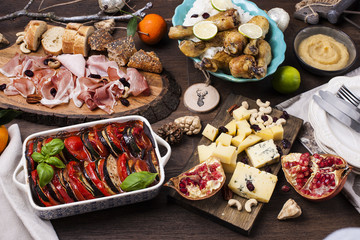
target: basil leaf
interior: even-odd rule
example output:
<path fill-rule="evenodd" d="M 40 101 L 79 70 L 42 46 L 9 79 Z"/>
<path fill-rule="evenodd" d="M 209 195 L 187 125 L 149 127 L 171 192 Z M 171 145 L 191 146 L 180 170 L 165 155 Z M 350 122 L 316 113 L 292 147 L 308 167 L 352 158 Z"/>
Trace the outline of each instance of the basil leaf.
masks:
<path fill-rule="evenodd" d="M 6 109 L 8 110 L 1 110 L 0 113 L 0 126 L 8 123 L 12 121 L 15 117 L 19 116 L 19 115 L 23 112 L 10 109 Z"/>
<path fill-rule="evenodd" d="M 145 188 L 151 184 L 154 180 L 158 173 L 152 173 L 145 171 L 141 171 L 143 172 L 136 172 L 129 175 L 123 182 L 120 186 L 124 191 L 132 191 L 141 189 Z"/>
<path fill-rule="evenodd" d="M 37 167 L 38 177 L 39 175 L 39 181 L 40 187 L 44 187 L 46 185 L 52 180 L 54 173 L 54 172 L 53 168 L 49 165 L 45 163 L 40 163 Z"/>
<path fill-rule="evenodd" d="M 133 16 L 129 21 L 127 25 L 127 36 L 134 36 L 136 32 L 137 28 L 137 17 L 135 16 Z"/>
<path fill-rule="evenodd" d="M 65 165 L 59 158 L 55 157 L 51 157 L 47 159 L 46 158 L 45 162 L 54 166 L 58 168 L 65 168 Z"/>
<path fill-rule="evenodd" d="M 45 161 L 45 157 L 40 153 L 36 152 L 34 152 L 31 156 L 34 161 L 40 163 Z"/>
<path fill-rule="evenodd" d="M 45 156 L 52 156 L 57 154 L 62 151 L 63 147 L 64 149 L 64 144 L 62 140 L 60 139 L 53 139 L 48 143 L 43 146 L 41 150 L 41 153 Z"/>

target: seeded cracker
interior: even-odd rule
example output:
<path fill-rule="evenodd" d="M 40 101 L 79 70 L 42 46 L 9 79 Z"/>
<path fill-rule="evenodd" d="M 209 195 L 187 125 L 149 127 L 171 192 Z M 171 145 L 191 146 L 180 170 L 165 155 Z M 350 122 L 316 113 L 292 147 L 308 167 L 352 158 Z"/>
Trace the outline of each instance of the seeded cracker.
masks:
<path fill-rule="evenodd" d="M 125 66 L 128 62 L 130 58 L 137 50 L 136 50 L 134 41 L 132 37 L 133 36 L 126 36 L 128 37 L 121 38 L 111 42 L 107 44 L 106 49 L 107 47 L 108 55 L 109 59 L 116 62 L 119 66 Z"/>

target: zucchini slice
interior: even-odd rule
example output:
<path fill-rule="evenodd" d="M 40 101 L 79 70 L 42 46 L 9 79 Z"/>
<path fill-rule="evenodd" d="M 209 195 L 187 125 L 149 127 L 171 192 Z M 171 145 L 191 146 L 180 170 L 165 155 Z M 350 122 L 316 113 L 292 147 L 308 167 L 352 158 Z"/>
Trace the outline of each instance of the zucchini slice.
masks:
<path fill-rule="evenodd" d="M 95 150 L 90 141 L 89 138 L 90 131 L 84 131 L 81 135 L 81 139 L 84 145 L 89 152 L 90 152 L 91 158 L 94 161 L 98 160 L 100 157 L 99 153 Z"/>
<path fill-rule="evenodd" d="M 128 148 L 133 157 L 140 157 L 141 153 L 141 151 L 137 144 L 136 145 L 136 141 L 132 133 L 133 128 L 129 127 L 128 127 L 124 129 L 123 133 L 123 137 Z"/>
<path fill-rule="evenodd" d="M 106 159 L 101 159 L 96 162 L 96 170 L 100 179 L 107 184 L 112 191 L 116 193 L 118 193 L 120 192 L 118 188 L 115 186 L 111 180 L 106 168 L 106 164 L 105 163 Z M 109 156 L 111 156 L 110 154 Z"/>
<path fill-rule="evenodd" d="M 115 158 L 111 155 L 109 155 L 104 164 L 104 169 L 105 179 L 109 179 L 112 183 L 119 191 L 119 192 L 123 192 L 120 186 L 122 182 L 121 182 L 118 171 L 117 159 Z"/>

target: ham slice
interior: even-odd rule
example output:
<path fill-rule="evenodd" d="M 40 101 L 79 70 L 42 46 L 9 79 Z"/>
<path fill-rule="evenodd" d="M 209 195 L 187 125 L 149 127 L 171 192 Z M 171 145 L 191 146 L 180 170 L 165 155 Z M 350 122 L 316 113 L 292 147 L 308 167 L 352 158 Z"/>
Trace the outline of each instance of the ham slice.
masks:
<path fill-rule="evenodd" d="M 106 55 L 94 55 L 89 57 L 86 63 L 89 70 L 91 74 L 97 74 L 103 77 L 104 76 L 108 76 L 107 69 L 110 67 L 117 69 L 118 69 L 118 66 L 115 61 L 110 61 L 104 56 Z"/>
<path fill-rule="evenodd" d="M 84 77 L 85 75 L 85 68 L 86 62 L 82 54 L 62 54 L 56 57 L 58 61 L 60 61 L 62 65 L 72 72 L 75 76 L 80 77 Z"/>
<path fill-rule="evenodd" d="M 36 90 L 34 83 L 28 78 L 14 78 L 11 83 L 7 85 L 7 87 L 4 91 L 5 94 L 8 95 L 15 95 L 20 94 L 24 97 L 26 98 L 28 95 L 36 93 L 35 92 L 35 88 Z"/>
<path fill-rule="evenodd" d="M 130 89 L 129 94 L 130 92 L 133 96 L 137 96 L 141 94 L 146 95 L 150 95 L 150 90 L 149 86 L 145 77 L 141 74 L 134 68 L 128 68 L 127 71 L 127 75 L 129 76 L 129 80 L 128 81 L 130 84 Z"/>
<path fill-rule="evenodd" d="M 103 110 L 109 114 L 111 114 L 115 111 L 113 109 L 117 102 L 116 101 L 116 97 L 120 96 L 124 88 L 120 81 L 112 81 L 107 84 L 95 90 L 95 93 L 93 97 L 94 102 L 99 108 Z"/>
<path fill-rule="evenodd" d="M 6 76 L 7 77 L 23 77 L 26 70 L 30 70 L 34 72 L 40 69 L 48 68 L 43 62 L 48 57 L 33 56 L 21 55 L 17 52 L 14 57 L 1 68 L 0 67 L 0 72 Z"/>
<path fill-rule="evenodd" d="M 88 100 L 93 98 L 92 97 L 95 92 L 95 88 L 96 89 L 104 85 L 104 81 L 100 79 L 89 78 L 85 77 L 80 77 L 82 78 L 77 78 L 76 81 L 75 88 L 71 96 L 73 100 L 75 105 L 80 108 L 83 104 L 85 101 L 89 108 L 93 107 L 93 105 L 91 101 Z"/>

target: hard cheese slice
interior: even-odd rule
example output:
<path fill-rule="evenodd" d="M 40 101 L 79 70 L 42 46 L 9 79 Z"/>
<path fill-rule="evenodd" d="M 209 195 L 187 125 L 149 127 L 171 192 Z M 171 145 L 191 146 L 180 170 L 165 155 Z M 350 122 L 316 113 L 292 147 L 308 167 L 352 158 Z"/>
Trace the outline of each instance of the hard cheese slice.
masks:
<path fill-rule="evenodd" d="M 238 195 L 249 199 L 253 198 L 258 201 L 268 203 L 271 197 L 277 182 L 277 176 L 258 169 L 250 166 L 241 162 L 237 162 L 236 168 L 228 185 L 231 190 Z M 253 187 L 252 191 L 248 190 L 251 189 L 251 184 Z"/>
<path fill-rule="evenodd" d="M 247 148 L 245 150 L 251 162 L 253 167 L 259 168 L 267 164 L 271 164 L 279 160 L 280 154 L 279 154 L 275 144 L 274 143 L 273 139 L 271 139 L 266 141 L 258 143 L 257 144 Z"/>
<path fill-rule="evenodd" d="M 207 146 L 205 145 L 199 145 L 198 148 L 199 162 L 201 163 L 208 159 L 212 154 L 216 147 L 216 143 L 211 143 L 211 144 Z"/>

